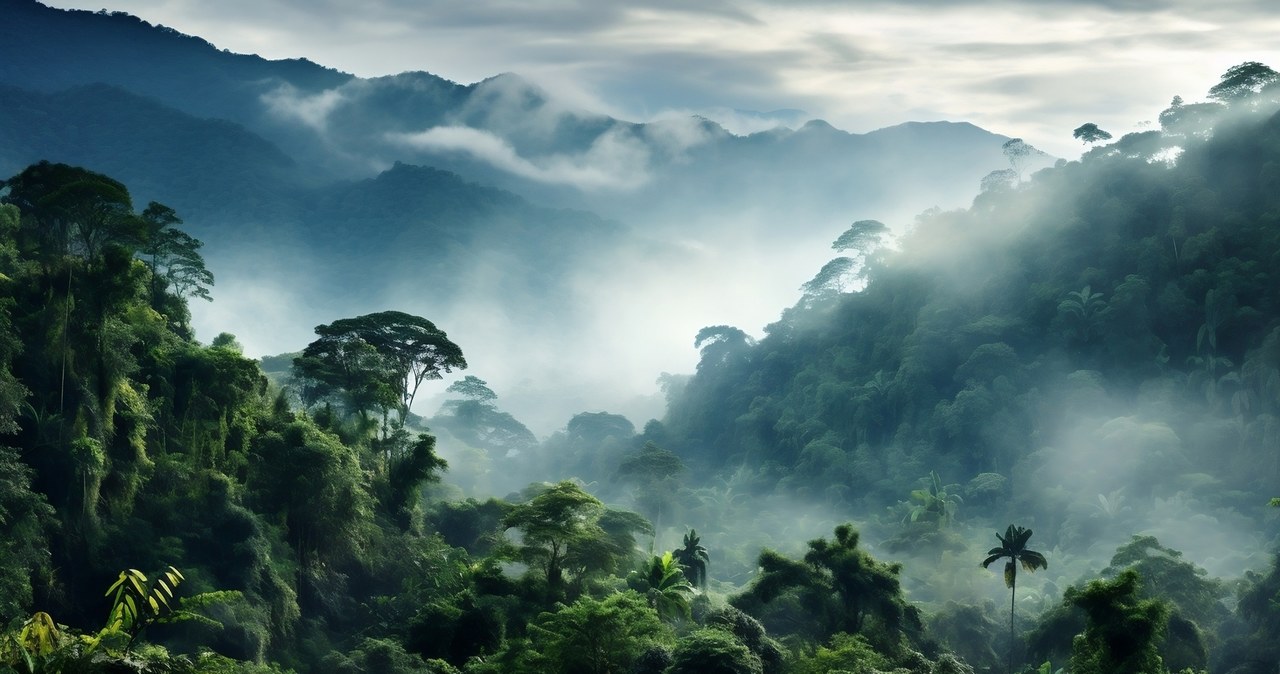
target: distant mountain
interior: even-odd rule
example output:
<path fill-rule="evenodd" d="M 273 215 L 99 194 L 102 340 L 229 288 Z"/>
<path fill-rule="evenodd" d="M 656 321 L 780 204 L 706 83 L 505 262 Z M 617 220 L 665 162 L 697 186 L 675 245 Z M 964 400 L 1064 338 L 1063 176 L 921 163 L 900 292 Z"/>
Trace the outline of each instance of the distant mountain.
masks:
<path fill-rule="evenodd" d="M 0 173 L 10 175 L 40 158 L 80 164 L 126 181 L 140 201 L 155 199 L 178 209 L 190 231 L 205 240 L 211 267 L 220 274 L 212 309 L 195 308 L 196 325 L 237 332 L 251 350 L 293 351 L 308 339 L 307 327 L 353 311 L 395 304 L 457 326 L 495 367 L 485 374 L 497 386 L 523 385 L 525 398 L 506 396 L 509 410 L 525 419 L 521 405 L 545 406 L 547 381 L 570 389 L 573 378 L 590 377 L 603 389 L 574 393 L 567 405 L 618 410 L 662 370 L 692 367 L 691 336 L 708 323 L 739 323 L 751 331 L 772 320 L 828 256 L 830 241 L 853 220 L 876 217 L 900 229 L 926 208 L 967 206 L 984 174 L 1007 165 L 1000 146 L 1006 138 L 964 123 L 911 123 L 863 134 L 849 133 L 793 110 L 747 114 L 765 129 L 743 135 L 696 114 L 639 124 L 579 109 L 511 72 L 465 86 L 422 71 L 363 79 L 301 59 L 276 61 L 223 51 L 206 41 L 120 13 L 57 10 L 30 0 L 0 0 Z M 573 353 L 580 367 L 567 372 L 558 354 Z M 625 381 L 606 368 L 628 368 Z"/>
<path fill-rule="evenodd" d="M 296 162 L 274 145 L 232 121 L 199 119 L 115 87 L 96 84 L 48 94 L 0 86 L 0 175 L 10 176 L 41 159 L 88 166 L 128 183 L 140 206 L 153 199 L 173 206 L 187 222 L 184 228 L 211 243 L 213 268 L 229 263 L 225 256 L 253 247 L 279 246 L 327 271 L 324 277 L 308 284 L 316 291 L 349 298 L 353 303 L 366 302 L 407 274 L 452 293 L 471 276 L 466 266 L 482 251 L 517 261 L 504 266 L 506 283 L 556 297 L 558 282 L 580 252 L 616 244 L 618 227 L 590 214 L 535 206 L 513 193 L 469 182 L 448 171 L 398 164 L 372 178 L 311 186 Z"/>
<path fill-rule="evenodd" d="M 292 208 L 287 202 L 296 197 L 298 164 L 273 144 L 232 121 L 200 119 L 116 87 L 90 83 L 53 94 L 0 86 L 0 161 L 0 176 L 7 177 L 42 159 L 89 167 L 125 181 L 139 200 L 162 200 L 196 224 L 271 216 L 276 221 Z"/>
<path fill-rule="evenodd" d="M 797 109 L 783 109 L 764 112 L 723 107 L 716 107 L 694 111 L 696 115 L 713 121 L 736 135 L 745 135 L 780 128 L 796 129 L 815 117 L 804 111 Z"/>
<path fill-rule="evenodd" d="M 387 284 L 410 276 L 430 285 L 437 294 L 457 295 L 473 280 L 477 261 L 505 259 L 493 290 L 505 297 L 534 295 L 546 299 L 549 306 L 564 295 L 561 284 L 579 261 L 578 257 L 619 245 L 621 228 L 590 213 L 535 206 L 513 193 L 468 182 L 455 174 L 432 168 L 398 164 L 374 178 L 329 186 L 307 194 L 297 217 L 304 227 L 298 233 L 308 246 L 331 260 L 329 282 L 348 291 L 377 281 Z"/>
<path fill-rule="evenodd" d="M 300 163 L 307 179 L 362 178 L 399 161 L 438 167 L 550 203 L 593 210 L 637 224 L 670 221 L 695 222 L 733 213 L 737 202 L 751 212 L 808 221 L 825 231 L 836 222 L 864 215 L 908 217 L 926 206 L 965 206 L 983 175 L 1005 164 L 999 146 L 1006 138 L 963 124 L 914 125 L 864 134 L 848 134 L 816 120 L 794 130 L 782 127 L 735 136 L 713 121 L 692 117 L 639 125 L 567 106 L 531 82 L 509 73 L 464 86 L 421 71 L 363 80 L 304 60 L 275 61 L 221 51 L 207 42 L 124 14 L 50 9 L 32 0 L 0 0 L 7 20 L 0 24 L 0 83 L 47 93 L 99 82 L 119 87 L 198 117 L 230 120 L 267 139 Z M 716 114 L 795 124 L 808 116 L 796 110 L 755 113 L 725 109 Z"/>
<path fill-rule="evenodd" d="M 102 83 L 119 87 L 198 117 L 218 118 L 236 122 L 259 132 L 272 128 L 281 136 L 291 137 L 288 127 L 277 125 L 262 105 L 262 95 L 283 86 L 300 91 L 322 91 L 351 80 L 352 76 L 301 59 L 276 61 L 222 51 L 202 39 L 157 26 L 127 14 L 52 9 L 32 0 L 0 0 L 0 83 L 43 92 L 55 92 L 82 85 Z"/>

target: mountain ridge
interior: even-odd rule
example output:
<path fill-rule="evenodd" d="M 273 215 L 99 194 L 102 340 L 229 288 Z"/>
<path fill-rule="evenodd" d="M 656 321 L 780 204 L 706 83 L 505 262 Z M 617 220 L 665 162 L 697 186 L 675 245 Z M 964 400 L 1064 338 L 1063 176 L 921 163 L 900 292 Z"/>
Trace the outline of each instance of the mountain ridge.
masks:
<path fill-rule="evenodd" d="M 531 411 L 549 398 L 526 381 L 561 381 L 558 330 L 583 328 L 583 343 L 568 347 L 607 368 L 627 366 L 626 382 L 585 369 L 575 376 L 595 378 L 595 393 L 580 398 L 642 418 L 656 411 L 652 403 L 632 407 L 635 390 L 650 396 L 654 373 L 693 367 L 687 340 L 707 322 L 764 326 L 789 304 L 832 240 L 851 220 L 875 218 L 898 227 L 926 209 L 967 206 L 984 174 L 1007 163 L 999 147 L 1006 138 L 964 123 L 915 123 L 857 135 L 823 123 L 736 136 L 719 123 L 690 116 L 637 124 L 579 108 L 517 74 L 502 73 L 465 86 L 421 70 L 365 79 L 302 60 L 276 61 L 219 50 L 210 43 L 123 13 L 57 10 L 29 1 L 0 0 L 22 20 L 0 23 L 0 84 L 28 91 L 22 110 L 5 110 L 18 137 L 0 132 L 0 167 L 13 172 L 40 158 L 81 163 L 124 179 L 139 197 L 172 205 L 206 244 L 210 265 L 234 279 L 216 290 L 217 304 L 192 310 L 200 333 L 235 332 L 253 353 L 290 352 L 309 339 L 303 327 L 333 320 L 334 313 L 404 303 L 426 315 L 459 321 L 488 345 L 479 354 L 511 374 L 489 373 L 496 386 L 525 386 L 526 400 L 509 400 L 510 409 L 542 431 L 555 427 L 569 410 L 560 409 L 533 420 Z M 622 359 L 610 351 L 615 326 L 632 324 L 626 306 L 661 308 L 666 321 L 640 351 Z M 545 352 L 536 375 L 510 354 L 518 351 Z M 414 189 L 455 190 L 430 194 L 442 210 L 427 214 Z M 83 110 L 115 109 L 84 134 Z M 383 214 L 378 236 L 359 236 L 374 212 Z M 667 287 L 685 277 L 703 280 L 694 287 Z M 489 188 L 520 197 L 520 202 L 494 198 Z M 368 212 L 332 201 L 338 192 Z M 281 265 L 279 250 L 289 251 L 291 264 Z"/>

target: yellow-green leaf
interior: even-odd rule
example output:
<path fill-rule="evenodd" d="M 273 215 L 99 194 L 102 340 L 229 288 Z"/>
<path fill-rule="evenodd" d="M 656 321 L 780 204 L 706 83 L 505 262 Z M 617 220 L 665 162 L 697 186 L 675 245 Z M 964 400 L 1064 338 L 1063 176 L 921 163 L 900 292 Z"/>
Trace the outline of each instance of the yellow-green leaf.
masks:
<path fill-rule="evenodd" d="M 127 578 L 127 573 L 121 572 L 117 581 L 111 585 L 104 596 L 109 596 L 115 591 L 120 588 Z"/>

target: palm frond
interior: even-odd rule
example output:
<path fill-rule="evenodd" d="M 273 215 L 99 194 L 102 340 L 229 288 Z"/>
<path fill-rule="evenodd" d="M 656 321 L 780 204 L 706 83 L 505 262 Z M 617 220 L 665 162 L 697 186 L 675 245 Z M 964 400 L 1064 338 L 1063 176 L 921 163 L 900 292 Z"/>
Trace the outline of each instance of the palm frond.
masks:
<path fill-rule="evenodd" d="M 1026 570 L 1032 572 L 1041 568 L 1048 569 L 1048 563 L 1044 555 L 1036 551 L 1024 550 L 1019 557 L 1022 567 Z"/>

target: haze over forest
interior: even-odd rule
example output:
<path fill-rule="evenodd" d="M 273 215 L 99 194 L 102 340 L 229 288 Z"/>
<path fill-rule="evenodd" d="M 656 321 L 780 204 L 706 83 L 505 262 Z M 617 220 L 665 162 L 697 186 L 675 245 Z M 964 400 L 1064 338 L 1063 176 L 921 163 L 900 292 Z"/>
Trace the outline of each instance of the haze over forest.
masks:
<path fill-rule="evenodd" d="M 880 112 L 812 89 L 813 49 L 865 34 L 845 26 L 846 9 L 831 8 L 831 31 L 795 47 L 787 70 L 770 71 L 762 26 L 794 31 L 796 12 L 758 3 L 711 5 L 690 15 L 707 22 L 704 40 L 720 46 L 729 34 L 761 37 L 761 59 L 746 62 L 722 100 L 680 98 L 669 85 L 601 84 L 612 50 L 542 81 L 511 67 L 464 85 L 424 70 L 356 75 L 302 58 L 270 60 L 181 32 L 144 13 L 142 6 L 241 39 L 262 13 L 288 3 L 230 9 L 218 20 L 183 3 L 140 4 L 139 13 L 66 11 L 30 0 L 0 0 L 0 671 L 432 672 L 1274 672 L 1280 666 L 1280 74 L 1215 31 L 1272 21 L 1264 8 L 1189 9 L 1175 21 L 1176 2 L 1147 14 L 1122 5 L 1088 4 L 1106 17 L 1096 43 L 1231 59 L 1182 91 L 1152 92 L 1143 118 L 1114 122 L 1138 103 L 1085 96 L 1099 107 L 1053 131 L 1041 120 L 1011 121 L 1061 104 L 1027 63 L 1010 73 L 1024 102 L 981 119 L 1012 120 L 987 129 L 944 111 L 920 120 L 848 132 L 800 108 L 849 106 L 845 119 L 873 120 L 920 91 L 888 94 Z M 639 64 L 663 61 L 628 41 L 683 13 L 659 8 L 558 15 L 587 45 L 611 35 Z M 545 35 L 553 15 L 455 15 L 459 33 Z M 927 33 L 925 49 L 974 54 L 970 68 L 1014 47 Z M 334 44 L 335 55 L 383 31 L 399 5 L 388 0 Z M 888 44 L 868 40 L 852 68 L 881 73 Z M 895 26 L 917 10 L 866 10 L 873 25 Z M 273 46 L 308 43 L 261 23 Z M 1059 26 L 1074 3 L 1045 11 L 1044 24 Z M 1144 64 L 1149 83 L 1172 81 L 1164 67 Z M 960 64 L 938 64 L 936 79 L 961 78 Z M 1092 80 L 1112 91 L 1130 69 Z M 530 70 L 556 72 L 531 46 Z M 916 70 L 873 87 L 912 86 Z M 965 99 L 941 84 L 937 103 Z"/>
<path fill-rule="evenodd" d="M 223 275 L 216 303 L 192 308 L 199 333 L 234 332 L 253 356 L 295 351 L 310 340 L 310 326 L 372 307 L 398 307 L 447 324 L 485 363 L 481 372 L 543 435 L 561 426 L 568 415 L 586 408 L 617 410 L 639 418 L 660 415 L 657 374 L 692 370 L 697 358 L 691 339 L 704 324 L 737 323 L 755 334 L 798 297 L 798 287 L 825 261 L 828 244 L 854 218 L 876 218 L 901 228 L 925 208 L 963 206 L 982 175 L 1005 164 L 998 145 L 1005 140 L 965 124 L 911 124 L 864 135 L 845 134 L 821 122 L 737 137 L 713 122 L 688 116 L 638 125 L 574 107 L 517 75 L 502 75 L 465 87 L 422 72 L 361 80 L 305 62 L 274 63 L 223 54 L 200 41 L 150 29 L 130 19 L 64 15 L 52 35 L 25 24 L 23 9 L 5 27 L 9 84 L 74 98 L 60 101 L 37 99 L 10 114 L 31 113 L 56 130 L 46 139 L 19 138 L 4 173 L 46 156 L 51 143 L 62 156 L 121 177 L 145 198 L 173 205 L 208 246 L 204 254 Z M 511 218 L 553 220 L 552 214 L 510 214 L 525 205 L 489 203 L 507 197 L 494 193 L 441 202 L 433 183 L 445 175 L 403 172 L 369 183 L 398 162 L 448 170 L 467 181 L 509 190 L 538 206 L 591 211 L 554 219 L 560 242 L 511 240 Z M 114 138 L 144 136 L 160 155 L 149 161 L 67 132 L 84 125 L 50 110 L 96 111 L 94 124 L 123 125 Z M 431 229 L 452 226 L 480 239 L 461 268 L 433 274 L 440 244 L 401 231 L 418 220 Z M 199 118 L 225 118 L 245 128 L 198 129 L 201 120 L 177 119 L 121 92 L 97 89 L 52 93 L 98 82 L 125 89 Z M 195 157 L 167 154 L 181 144 L 165 133 L 205 139 Z M 333 180 L 352 184 L 337 211 L 314 193 L 333 194 Z M 386 192 L 424 191 L 411 216 Z M 360 250 L 380 259 L 351 254 L 343 232 L 361 236 Z M 135 58 L 142 45 L 169 56 L 155 61 Z M 270 264 L 275 249 L 289 248 L 291 265 Z M 173 77 L 180 63 L 196 76 Z M 98 36 L 110 21 L 119 35 Z M 499 237 L 502 246 L 484 245 L 485 236 Z M 19 116 L 11 129 L 31 123 Z"/>

